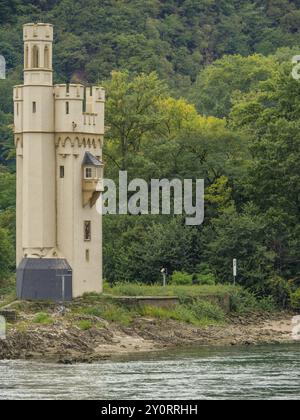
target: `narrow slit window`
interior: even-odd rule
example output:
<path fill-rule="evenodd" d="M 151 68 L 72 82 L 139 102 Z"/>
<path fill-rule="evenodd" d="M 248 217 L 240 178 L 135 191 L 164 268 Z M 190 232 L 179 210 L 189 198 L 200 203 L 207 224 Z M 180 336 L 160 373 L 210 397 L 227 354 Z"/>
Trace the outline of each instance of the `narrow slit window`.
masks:
<path fill-rule="evenodd" d="M 36 102 L 33 102 L 32 109 L 34 114 L 35 112 L 36 114 L 37 109 L 37 105 Z"/>
<path fill-rule="evenodd" d="M 51 68 L 50 67 L 50 54 L 49 47 L 47 46 L 45 46 L 44 53 L 44 67 L 47 69 Z"/>
<path fill-rule="evenodd" d="M 91 222 L 89 221 L 85 221 L 84 224 L 84 241 L 89 242 L 87 241 L 91 241 Z"/>
<path fill-rule="evenodd" d="M 60 177 L 62 180 L 65 176 L 65 167 L 64 166 L 60 166 Z"/>
<path fill-rule="evenodd" d="M 17 103 L 17 110 L 16 113 L 17 111 L 17 116 L 19 116 L 19 103 Z"/>
<path fill-rule="evenodd" d="M 89 262 L 90 260 L 90 251 L 87 249 L 86 248 L 85 257 L 86 261 Z"/>
<path fill-rule="evenodd" d="M 34 46 L 32 50 L 32 68 L 39 68 L 39 50 L 38 46 Z"/>
<path fill-rule="evenodd" d="M 66 102 L 66 114 L 69 115 L 70 113 L 70 107 L 69 102 Z"/>

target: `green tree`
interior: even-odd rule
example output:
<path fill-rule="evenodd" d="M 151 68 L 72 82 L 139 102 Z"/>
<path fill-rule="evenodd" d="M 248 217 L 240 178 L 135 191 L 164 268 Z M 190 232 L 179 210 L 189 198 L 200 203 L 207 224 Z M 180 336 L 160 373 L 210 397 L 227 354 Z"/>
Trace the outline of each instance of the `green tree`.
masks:
<path fill-rule="evenodd" d="M 275 255 L 268 247 L 267 239 L 265 233 L 267 224 L 265 218 L 259 214 L 258 208 L 252 204 L 248 204 L 245 208 L 242 214 L 239 214 L 233 206 L 226 209 L 205 228 L 205 254 L 211 267 L 216 271 L 218 280 L 227 283 L 233 280 L 232 265 L 234 257 L 238 260 L 238 282 L 257 291 L 262 291 L 269 275 L 274 271 Z"/>
<path fill-rule="evenodd" d="M 259 91 L 247 95 L 236 102 L 232 112 L 233 126 L 246 130 L 252 136 L 251 147 L 253 158 L 246 187 L 248 196 L 256 205 L 260 213 L 266 215 L 268 222 L 266 232 L 270 249 L 276 253 L 276 267 L 279 275 L 283 275 L 286 279 L 298 275 L 300 266 L 298 257 L 300 248 L 299 238 L 300 180 L 299 172 L 300 158 L 300 107 L 299 102 L 300 84 L 291 77 L 291 67 L 283 64 L 280 70 L 266 82 L 261 85 Z"/>
<path fill-rule="evenodd" d="M 278 64 L 274 58 L 268 58 L 258 54 L 246 57 L 243 57 L 239 55 L 225 56 L 204 69 L 199 75 L 193 88 L 192 99 L 200 113 L 207 115 L 213 115 L 220 118 L 227 117 L 230 112 L 234 95 L 241 93 L 246 93 L 254 90 L 258 88 L 260 82 L 268 79 L 274 72 L 278 68 Z"/>
<path fill-rule="evenodd" d="M 5 229 L 0 228 L 0 287 L 1 285 L 1 281 L 5 279 L 9 274 L 14 265 L 13 259 L 14 253 L 12 243 L 7 230 Z"/>
<path fill-rule="evenodd" d="M 147 75 L 142 74 L 131 79 L 128 73 L 124 72 L 113 72 L 111 80 L 105 83 L 105 87 L 108 95 L 106 106 L 106 111 L 107 115 L 106 120 L 110 128 L 107 136 L 105 152 L 106 156 L 114 162 L 119 169 L 124 170 L 128 169 L 128 156 L 130 152 L 138 153 L 144 137 L 160 129 L 161 122 L 161 118 L 158 105 L 160 98 L 164 97 L 166 90 L 165 86 L 154 73 Z"/>

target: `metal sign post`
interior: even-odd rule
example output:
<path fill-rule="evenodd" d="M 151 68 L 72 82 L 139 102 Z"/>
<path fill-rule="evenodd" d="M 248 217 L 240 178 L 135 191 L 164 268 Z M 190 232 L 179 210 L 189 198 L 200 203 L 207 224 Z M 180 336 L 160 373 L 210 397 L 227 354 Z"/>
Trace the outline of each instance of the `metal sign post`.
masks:
<path fill-rule="evenodd" d="M 68 277 L 72 277 L 72 275 L 66 274 L 57 274 L 57 277 L 61 278 L 61 303 L 60 301 L 61 306 L 59 307 L 59 311 L 63 316 L 65 312 L 66 290 L 66 278 Z"/>
<path fill-rule="evenodd" d="M 167 269 L 163 268 L 161 271 L 163 278 L 163 287 L 165 288 L 167 285 Z"/>

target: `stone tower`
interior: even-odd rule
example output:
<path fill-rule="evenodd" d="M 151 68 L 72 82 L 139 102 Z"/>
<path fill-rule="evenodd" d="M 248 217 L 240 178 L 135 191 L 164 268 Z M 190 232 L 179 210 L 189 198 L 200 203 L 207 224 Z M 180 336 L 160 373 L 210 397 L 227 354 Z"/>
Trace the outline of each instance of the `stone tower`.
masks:
<path fill-rule="evenodd" d="M 96 209 L 96 202 L 103 190 L 103 175 L 102 152 L 104 133 L 104 115 L 105 93 L 101 87 L 86 88 L 81 84 L 53 85 L 52 51 L 53 39 L 53 25 L 41 24 L 25 24 L 24 29 L 24 85 L 14 87 L 15 138 L 17 161 L 17 294 L 20 299 L 49 300 L 69 300 L 86 292 L 102 292 L 102 220 Z"/>

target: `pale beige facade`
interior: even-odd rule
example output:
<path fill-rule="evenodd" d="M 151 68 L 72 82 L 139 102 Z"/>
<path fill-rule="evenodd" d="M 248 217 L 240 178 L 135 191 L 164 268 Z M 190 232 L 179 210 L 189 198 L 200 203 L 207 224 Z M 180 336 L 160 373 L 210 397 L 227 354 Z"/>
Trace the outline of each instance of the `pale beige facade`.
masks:
<path fill-rule="evenodd" d="M 96 209 L 96 202 L 102 190 L 103 179 L 102 152 L 104 136 L 104 118 L 105 92 L 101 87 L 86 88 L 81 85 L 53 85 L 52 55 L 53 35 L 53 27 L 49 24 L 26 24 L 24 28 L 24 85 L 14 87 L 15 139 L 17 155 L 17 266 L 25 259 L 66 259 L 72 269 L 72 296 L 77 297 L 86 292 L 102 292 L 102 220 Z"/>

